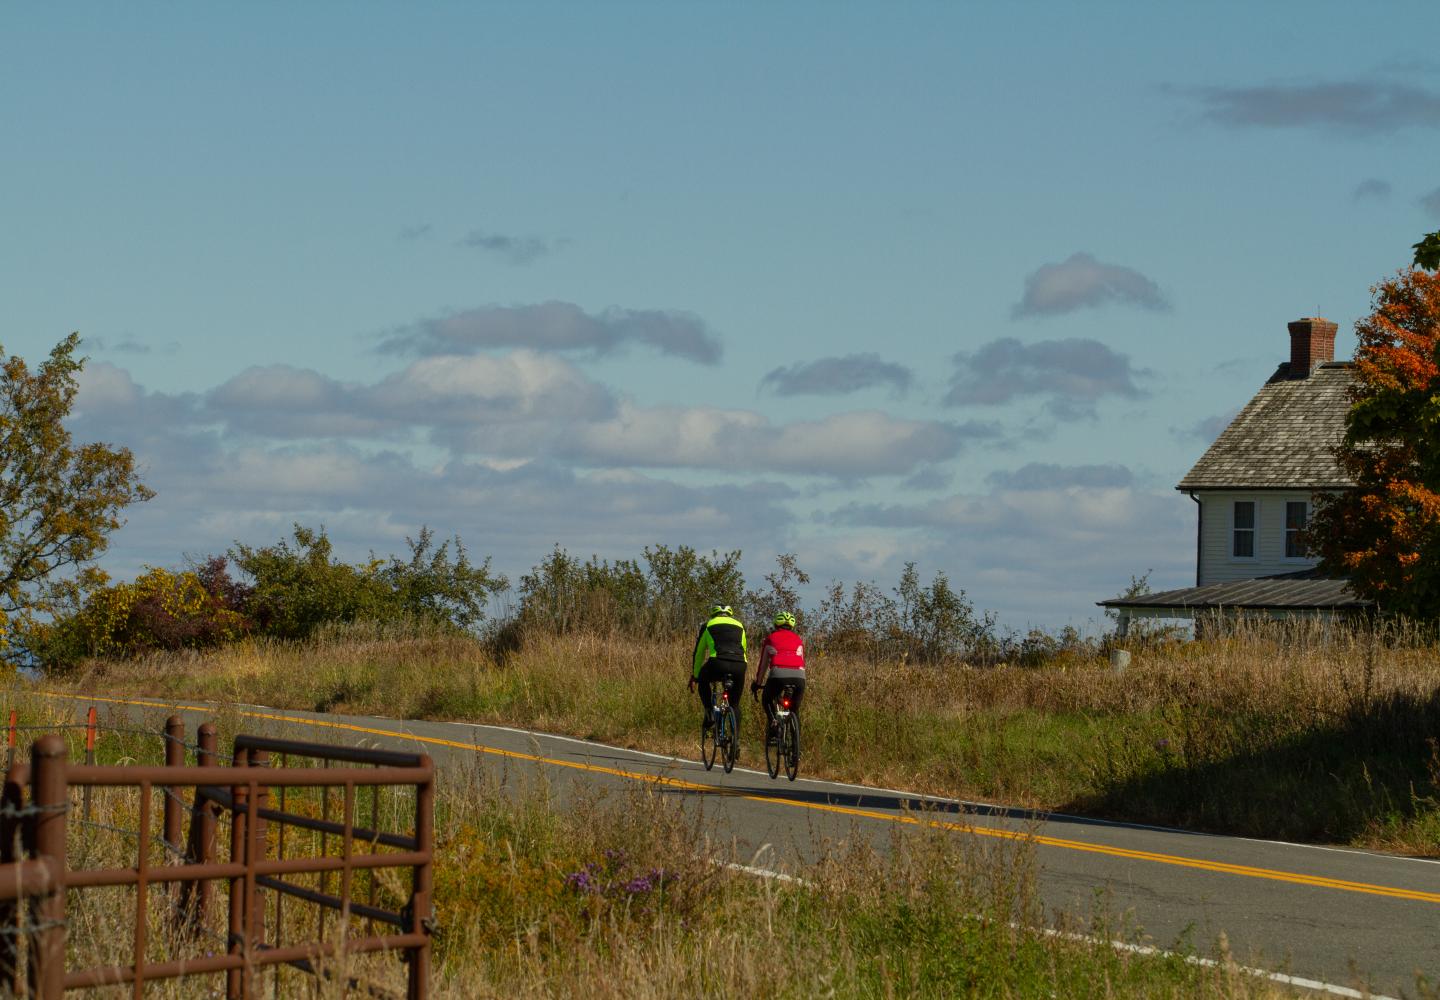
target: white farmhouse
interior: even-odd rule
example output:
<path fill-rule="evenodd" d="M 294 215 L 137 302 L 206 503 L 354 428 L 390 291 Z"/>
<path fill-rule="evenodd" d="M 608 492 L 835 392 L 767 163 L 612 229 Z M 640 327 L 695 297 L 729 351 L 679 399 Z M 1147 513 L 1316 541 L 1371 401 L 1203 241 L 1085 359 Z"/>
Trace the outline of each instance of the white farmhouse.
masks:
<path fill-rule="evenodd" d="M 1371 607 L 1351 593 L 1345 580 L 1322 576 L 1299 535 L 1309 519 L 1314 494 L 1348 488 L 1352 484 L 1336 463 L 1332 451 L 1343 435 L 1354 362 L 1333 361 L 1337 324 L 1316 316 L 1289 323 L 1290 355 L 1176 486 L 1197 504 L 1196 586 L 1098 603 L 1119 613 L 1121 636 L 1132 617 L 1194 618 L 1198 615 L 1241 612 L 1275 616 L 1352 614 Z"/>

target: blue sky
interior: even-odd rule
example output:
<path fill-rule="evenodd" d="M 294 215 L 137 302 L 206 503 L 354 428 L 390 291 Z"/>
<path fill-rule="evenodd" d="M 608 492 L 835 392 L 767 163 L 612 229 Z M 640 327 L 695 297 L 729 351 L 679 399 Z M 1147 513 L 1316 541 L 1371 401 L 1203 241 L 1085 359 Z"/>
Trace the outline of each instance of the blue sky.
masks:
<path fill-rule="evenodd" d="M 1440 62 L 1426 50 L 1440 20 L 1430 4 L 1211 4 L 527 4 L 6 5 L 0 8 L 0 343 L 35 358 L 74 329 L 91 355 L 74 421 L 75 433 L 132 447 L 157 493 L 116 536 L 105 564 L 116 573 L 282 536 L 292 521 L 325 525 L 346 555 L 395 551 L 426 522 L 516 575 L 558 542 L 579 555 L 626 556 L 653 542 L 742 549 L 753 576 L 787 550 L 818 579 L 894 581 L 904 560 L 948 576 L 1009 627 L 1087 625 L 1099 600 L 1151 567 L 1157 588 L 1193 579 L 1193 505 L 1172 486 L 1288 351 L 1285 322 L 1318 313 L 1339 322 L 1342 357 L 1374 283 L 1409 261 L 1408 246 L 1440 222 Z"/>

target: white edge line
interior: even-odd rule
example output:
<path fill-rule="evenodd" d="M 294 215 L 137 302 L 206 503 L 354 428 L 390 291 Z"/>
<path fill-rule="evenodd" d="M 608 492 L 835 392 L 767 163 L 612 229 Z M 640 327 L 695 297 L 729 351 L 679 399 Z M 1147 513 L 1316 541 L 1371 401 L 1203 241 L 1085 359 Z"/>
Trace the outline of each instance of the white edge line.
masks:
<path fill-rule="evenodd" d="M 1208 968 L 1218 968 L 1223 966 L 1219 960 L 1192 955 L 1186 955 L 1153 946 L 1097 937 L 1050 928 L 1027 927 L 1013 922 L 1007 925 L 1017 931 L 1037 933 L 1048 937 L 1081 943 L 1107 945 L 1115 950 L 1146 956 L 1180 959 L 1188 964 Z M 1376 993 L 1363 993 L 1352 988 L 1298 976 L 1235 965 L 1236 969 L 1246 974 L 1281 984 L 1359 1000 L 1397 1000 L 1392 997 Z M 761 878 L 808 887 L 812 884 L 804 879 L 774 870 L 732 862 L 721 862 L 717 860 L 716 864 L 726 869 Z"/>

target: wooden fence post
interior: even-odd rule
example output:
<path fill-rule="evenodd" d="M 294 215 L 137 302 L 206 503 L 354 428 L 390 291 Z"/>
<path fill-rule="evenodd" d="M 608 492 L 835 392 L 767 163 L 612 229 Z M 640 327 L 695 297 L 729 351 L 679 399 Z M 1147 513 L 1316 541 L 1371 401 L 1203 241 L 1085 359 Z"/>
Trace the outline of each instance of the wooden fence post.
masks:
<path fill-rule="evenodd" d="M 97 711 L 92 705 L 87 712 L 85 755 L 85 765 L 95 765 L 95 751 L 98 727 Z M 82 796 L 83 804 L 82 808 L 84 822 L 89 823 L 91 818 L 92 808 L 92 787 L 88 784 L 83 787 Z"/>
<path fill-rule="evenodd" d="M 241 874 L 229 878 L 229 913 L 228 954 L 242 957 L 246 963 L 242 968 L 227 970 L 226 1000 L 249 1000 L 251 982 L 250 951 L 246 940 L 247 920 L 246 907 L 249 883 L 247 875 Z M 248 868 L 249 842 L 247 831 L 248 805 L 248 786 L 237 783 L 232 786 L 230 863 L 246 863 Z M 232 765 L 241 775 L 247 771 L 248 754 L 238 748 L 233 755 Z"/>
<path fill-rule="evenodd" d="M 249 863 L 252 868 L 267 857 L 267 839 L 266 822 L 258 813 L 268 807 L 269 792 L 267 786 L 257 783 L 254 787 L 254 800 L 250 807 L 254 820 L 249 829 L 250 837 Z M 247 942 L 250 949 L 257 952 L 265 943 L 265 908 L 262 904 L 260 888 L 256 879 L 252 877 L 250 881 L 250 896 L 247 902 Z M 271 757 L 267 751 L 251 749 L 248 753 L 251 769 L 268 769 Z"/>
<path fill-rule="evenodd" d="M 413 933 L 430 934 L 432 915 L 433 857 L 434 835 L 434 797 L 435 793 L 433 763 L 428 755 L 421 755 L 422 762 L 430 767 L 429 778 L 422 784 L 417 785 L 416 796 L 415 837 L 418 850 L 431 853 L 430 859 L 413 870 L 412 892 L 408 930 Z M 431 948 L 428 939 L 425 944 L 416 947 L 409 953 L 408 985 L 407 1000 L 424 1000 L 428 993 L 431 959 Z"/>
<path fill-rule="evenodd" d="M 186 862 L 192 864 L 210 864 L 216 861 L 216 804 L 204 796 L 202 786 L 195 786 L 189 836 L 187 843 Z M 181 910 L 196 932 L 208 924 L 214 887 L 210 879 L 182 882 Z M 218 764 L 217 746 L 218 738 L 216 727 L 211 723 L 203 723 L 197 729 L 198 748 L 197 763 L 199 767 L 212 767 Z"/>
<path fill-rule="evenodd" d="M 11 765 L 7 772 L 0 804 L 7 814 L 0 818 L 0 864 L 15 863 L 24 857 L 24 848 L 20 841 L 22 822 L 18 815 L 25 803 L 25 789 L 30 779 L 29 765 L 22 762 Z M 19 935 L 21 924 L 20 916 L 27 901 L 21 899 L 0 901 L 0 986 L 9 990 L 12 995 L 21 996 L 24 992 L 24 982 L 21 972 Z"/>
<path fill-rule="evenodd" d="M 163 789 L 163 838 L 172 857 L 181 850 L 181 821 L 179 787 L 166 785 Z M 184 721 L 179 715 L 171 715 L 165 723 L 165 763 L 168 768 L 184 768 L 186 754 Z"/>
<path fill-rule="evenodd" d="M 68 752 L 65 741 L 59 735 L 49 734 L 36 741 L 32 749 L 32 806 L 39 810 L 34 819 L 34 853 L 37 858 L 50 864 L 52 878 L 51 891 L 31 906 L 33 914 L 29 971 L 31 997 L 41 1000 L 61 1000 L 66 968 L 66 908 L 65 887 L 67 810 L 69 806 L 66 769 Z"/>

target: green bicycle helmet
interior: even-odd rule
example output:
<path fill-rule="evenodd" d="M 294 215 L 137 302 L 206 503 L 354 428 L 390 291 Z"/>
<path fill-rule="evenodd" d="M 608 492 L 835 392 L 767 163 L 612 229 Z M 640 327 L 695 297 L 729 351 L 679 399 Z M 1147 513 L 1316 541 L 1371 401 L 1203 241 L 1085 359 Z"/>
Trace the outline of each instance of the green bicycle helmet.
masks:
<path fill-rule="evenodd" d="M 717 604 L 712 606 L 710 614 L 711 617 L 723 616 L 732 617 L 734 613 L 732 607 L 728 605 Z"/>
<path fill-rule="evenodd" d="M 793 614 L 785 611 L 781 611 L 774 616 L 773 623 L 777 628 L 794 628 L 796 625 L 796 619 Z"/>

